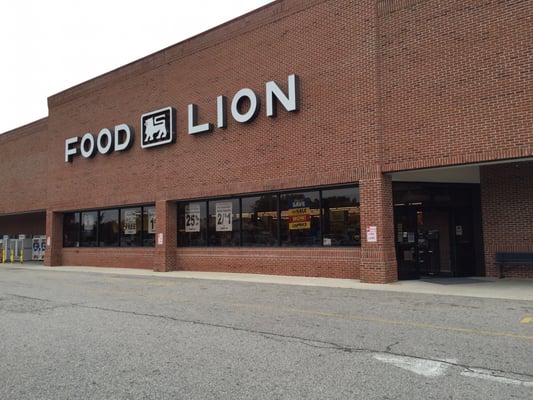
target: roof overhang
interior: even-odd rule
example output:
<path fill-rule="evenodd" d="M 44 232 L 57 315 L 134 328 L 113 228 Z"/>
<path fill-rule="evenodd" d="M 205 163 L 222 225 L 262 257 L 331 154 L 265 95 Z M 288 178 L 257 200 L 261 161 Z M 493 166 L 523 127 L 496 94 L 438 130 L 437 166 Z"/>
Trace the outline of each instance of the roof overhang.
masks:
<path fill-rule="evenodd" d="M 428 182 L 451 183 L 463 183 L 480 184 L 480 168 L 487 165 L 504 164 L 517 164 L 523 162 L 533 161 L 532 157 L 526 158 L 505 160 L 490 162 L 451 166 L 447 167 L 427 168 L 415 170 L 400 171 L 388 173 L 392 178 L 393 181 L 400 182 Z"/>

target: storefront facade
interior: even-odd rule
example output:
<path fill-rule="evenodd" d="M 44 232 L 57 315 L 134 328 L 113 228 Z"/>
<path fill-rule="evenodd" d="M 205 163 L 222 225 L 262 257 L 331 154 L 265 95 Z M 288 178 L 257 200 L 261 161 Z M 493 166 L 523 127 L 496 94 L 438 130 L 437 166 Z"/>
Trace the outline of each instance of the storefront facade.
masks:
<path fill-rule="evenodd" d="M 0 234 L 46 234 L 45 265 L 88 265 L 173 270 L 215 271 L 332 277 L 382 283 L 429 274 L 495 276 L 494 252 L 508 250 L 533 251 L 533 136 L 531 58 L 526 43 L 532 32 L 527 20 L 531 2 L 485 2 L 476 6 L 454 1 L 392 1 L 278 1 L 162 51 L 50 97 L 48 118 L 1 135 L 2 167 L 17 168 L 17 177 L 4 173 L 0 179 L 5 194 L 0 205 Z M 509 268 L 507 276 L 533 277 L 532 268 Z M 17 219 L 30 219 L 26 232 L 17 232 Z"/>

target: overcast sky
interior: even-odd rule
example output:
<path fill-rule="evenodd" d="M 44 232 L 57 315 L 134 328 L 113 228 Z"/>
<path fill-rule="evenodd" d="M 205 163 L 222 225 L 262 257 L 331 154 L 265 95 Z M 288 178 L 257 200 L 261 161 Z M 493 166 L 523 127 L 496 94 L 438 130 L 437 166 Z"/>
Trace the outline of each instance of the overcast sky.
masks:
<path fill-rule="evenodd" d="M 47 116 L 47 98 L 52 95 L 181 41 L 266 4 L 273 0 L 97 0 L 86 1 L 65 0 L 3 0 L 0 5 L 0 134 Z"/>

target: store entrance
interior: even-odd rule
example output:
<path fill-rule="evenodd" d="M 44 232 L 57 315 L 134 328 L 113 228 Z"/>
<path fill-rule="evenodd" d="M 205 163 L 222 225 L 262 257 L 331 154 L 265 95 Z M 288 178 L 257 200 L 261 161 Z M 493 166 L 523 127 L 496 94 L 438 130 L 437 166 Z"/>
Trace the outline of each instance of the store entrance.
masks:
<path fill-rule="evenodd" d="M 474 206 L 471 188 L 464 187 L 458 188 L 426 186 L 420 188 L 423 192 L 416 190 L 403 191 L 396 187 L 395 196 L 394 218 L 395 222 L 395 237 L 399 279 L 418 279 L 425 276 L 471 276 L 481 274 L 481 268 L 482 256 L 480 252 L 481 234 L 478 228 L 477 213 Z M 409 201 L 401 203 L 402 198 Z"/>

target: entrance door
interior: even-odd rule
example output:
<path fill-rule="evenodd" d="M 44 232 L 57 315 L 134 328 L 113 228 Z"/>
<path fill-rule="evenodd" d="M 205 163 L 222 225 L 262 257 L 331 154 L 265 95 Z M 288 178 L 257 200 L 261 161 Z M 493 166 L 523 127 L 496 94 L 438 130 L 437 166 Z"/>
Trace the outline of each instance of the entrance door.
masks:
<path fill-rule="evenodd" d="M 468 209 L 456 209 L 454 213 L 453 229 L 455 248 L 455 261 L 454 276 L 471 276 L 476 274 L 476 252 L 474 240 L 473 217 L 471 211 Z"/>
<path fill-rule="evenodd" d="M 415 209 L 401 207 L 403 208 L 395 208 L 395 224 L 396 250 L 398 269 L 398 279 L 402 280 L 413 279 L 418 279 L 420 276 L 420 267 L 418 259 L 418 233 Z"/>
<path fill-rule="evenodd" d="M 419 235 L 419 248 L 420 258 L 422 262 L 421 268 L 421 275 L 431 276 L 438 275 L 448 275 L 452 274 L 451 244 L 450 239 L 450 214 L 447 209 L 432 208 L 419 211 L 418 225 Z"/>
<path fill-rule="evenodd" d="M 396 246 L 399 279 L 417 279 L 421 276 L 446 275 L 452 275 L 452 261 L 450 247 L 450 218 L 448 210 L 432 209 L 427 209 L 421 206 L 395 207 L 395 224 Z"/>
<path fill-rule="evenodd" d="M 399 279 L 417 279 L 423 276 L 471 276 L 476 274 L 476 256 L 472 216 L 469 209 L 449 209 L 417 207 L 409 206 L 395 208 L 395 224 L 396 246 Z"/>
<path fill-rule="evenodd" d="M 422 276 L 465 276 L 480 275 L 484 273 L 479 195 L 479 187 L 475 185 L 455 185 L 419 183 L 396 183 L 393 187 L 395 238 L 399 279 L 416 279 Z"/>

